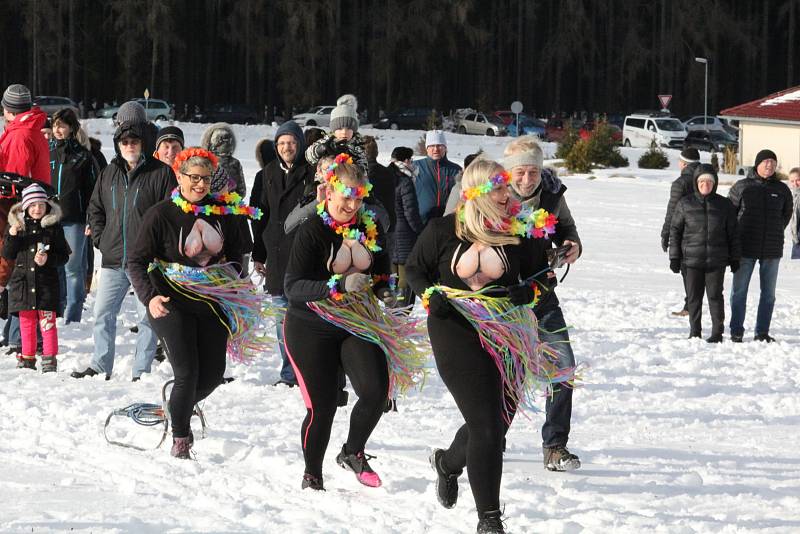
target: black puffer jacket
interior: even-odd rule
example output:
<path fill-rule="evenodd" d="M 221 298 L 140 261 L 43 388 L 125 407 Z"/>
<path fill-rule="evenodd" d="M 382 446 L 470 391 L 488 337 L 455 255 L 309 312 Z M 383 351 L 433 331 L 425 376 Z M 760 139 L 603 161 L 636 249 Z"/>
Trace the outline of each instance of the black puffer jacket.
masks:
<path fill-rule="evenodd" d="M 15 261 L 8 287 L 8 312 L 14 314 L 26 310 L 58 311 L 60 299 L 58 268 L 66 263 L 71 252 L 70 248 L 65 239 L 63 229 L 59 222 L 61 214 L 59 207 L 53 201 L 48 201 L 49 211 L 41 220 L 34 220 L 24 214 L 21 203 L 15 204 L 10 210 L 8 220 L 10 225 L 19 224 L 25 229 L 14 236 L 6 233 L 3 254 L 4 258 Z M 34 261 L 39 242 L 50 247 L 47 251 L 47 260 L 43 266 L 37 265 Z"/>
<path fill-rule="evenodd" d="M 783 253 L 784 230 L 791 219 L 793 202 L 791 192 L 786 184 L 782 183 L 775 175 L 767 179 L 760 177 L 752 168 L 747 177 L 736 182 L 729 192 L 728 197 L 736 210 L 743 257 L 759 259 L 781 258 Z"/>
<path fill-rule="evenodd" d="M 119 153 L 118 142 L 125 130 L 130 129 L 142 136 L 141 125 L 123 124 L 117 130 L 114 137 L 114 142 L 117 155 L 103 171 L 96 183 L 88 209 L 88 220 L 92 233 L 93 245 L 102 251 L 102 266 L 108 268 L 125 268 L 127 261 L 127 248 L 133 244 L 145 212 L 159 201 L 166 199 L 177 185 L 174 173 L 167 165 L 147 155 L 143 148 L 143 158 L 137 167 L 129 171 L 127 163 Z"/>
<path fill-rule="evenodd" d="M 389 217 L 389 226 L 387 233 L 394 232 L 396 223 L 395 204 L 395 175 L 386 167 L 377 162 L 377 160 L 368 160 L 368 171 L 367 176 L 373 187 L 370 195 L 377 199 L 383 206 L 387 212 Z"/>
<path fill-rule="evenodd" d="M 732 204 L 728 199 L 716 193 L 718 179 L 710 165 L 701 165 L 696 168 L 693 181 L 694 189 L 692 194 L 684 197 L 679 201 L 674 211 L 671 222 L 669 256 L 671 260 L 679 260 L 686 267 L 703 270 L 709 272 L 723 269 L 732 262 L 739 262 L 741 255 L 741 248 L 737 229 L 736 214 Z M 715 179 L 712 191 L 708 196 L 701 195 L 697 188 L 696 178 L 705 173 L 711 174 Z"/>
<path fill-rule="evenodd" d="M 667 251 L 669 247 L 671 221 L 677 204 L 683 197 L 693 194 L 694 190 L 693 180 L 694 172 L 700 163 L 691 163 L 686 165 L 677 179 L 672 182 L 670 193 L 670 198 L 668 204 L 665 218 L 661 232 L 661 242 L 663 251 Z"/>
<path fill-rule="evenodd" d="M 261 219 L 253 223 L 254 245 L 252 255 L 253 261 L 265 264 L 266 270 L 266 290 L 273 295 L 283 295 L 284 277 L 294 236 L 293 232 L 288 234 L 284 232 L 284 220 L 298 203 L 307 187 L 311 187 L 314 180 L 314 168 L 305 162 L 304 154 L 304 138 L 302 130 L 294 121 L 289 121 L 279 126 L 274 139 L 277 145 L 278 138 L 287 134 L 294 136 L 298 145 L 296 160 L 288 169 L 280 156 L 265 167 L 263 171 L 263 191 L 256 204 L 264 213 Z"/>
<path fill-rule="evenodd" d="M 405 264 L 408 256 L 424 226 L 420 216 L 415 187 L 411 177 L 411 171 L 404 172 L 400 167 L 401 162 L 391 162 L 389 169 L 394 172 L 396 185 L 394 198 L 395 204 L 396 221 L 394 233 L 394 245 L 392 251 L 392 263 L 397 264 Z"/>
<path fill-rule="evenodd" d="M 62 212 L 61 223 L 86 223 L 86 212 L 96 179 L 96 171 L 94 159 L 89 151 L 73 137 L 65 140 L 53 140 L 50 144 L 51 185 L 55 190 L 56 197 Z"/>

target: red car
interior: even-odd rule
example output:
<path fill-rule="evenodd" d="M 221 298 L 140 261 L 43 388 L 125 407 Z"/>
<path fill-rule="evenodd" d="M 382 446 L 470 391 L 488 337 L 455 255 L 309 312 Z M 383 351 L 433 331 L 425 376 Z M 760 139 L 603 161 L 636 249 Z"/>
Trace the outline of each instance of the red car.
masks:
<path fill-rule="evenodd" d="M 588 140 L 591 136 L 594 129 L 595 123 L 591 121 L 584 124 L 579 131 L 580 138 L 584 140 Z M 614 142 L 621 145 L 623 136 L 622 131 L 618 126 L 612 124 L 608 124 L 608 126 L 612 132 L 612 138 Z"/>
<path fill-rule="evenodd" d="M 566 134 L 571 123 L 572 128 L 578 130 L 583 126 L 583 122 L 578 119 L 559 119 L 556 118 L 548 120 L 546 127 L 546 140 L 553 142 L 560 142 Z"/>

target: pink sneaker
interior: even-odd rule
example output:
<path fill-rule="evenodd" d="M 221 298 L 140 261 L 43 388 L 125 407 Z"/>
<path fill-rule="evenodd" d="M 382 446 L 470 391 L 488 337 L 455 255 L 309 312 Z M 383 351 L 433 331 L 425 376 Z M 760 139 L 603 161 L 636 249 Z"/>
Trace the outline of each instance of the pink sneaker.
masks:
<path fill-rule="evenodd" d="M 359 482 L 370 487 L 379 487 L 382 483 L 378 474 L 373 471 L 368 462 L 369 459 L 375 458 L 375 456 L 365 454 L 363 451 L 353 454 L 346 453 L 344 444 L 341 451 L 337 456 L 335 461 L 343 468 L 354 472 Z"/>

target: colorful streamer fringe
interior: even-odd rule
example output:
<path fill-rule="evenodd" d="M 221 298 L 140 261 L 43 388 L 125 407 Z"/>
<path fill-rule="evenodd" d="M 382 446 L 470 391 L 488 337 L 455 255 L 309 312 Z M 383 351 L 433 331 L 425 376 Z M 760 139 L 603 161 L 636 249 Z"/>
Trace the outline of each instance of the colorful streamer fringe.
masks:
<path fill-rule="evenodd" d="M 538 333 L 538 322 L 532 308 L 525 306 L 514 306 L 508 298 L 489 297 L 485 293 L 498 288 L 487 287 L 477 291 L 465 291 L 442 286 L 434 286 L 425 292 L 428 297 L 436 290 L 446 295 L 455 309 L 464 316 L 477 332 L 482 346 L 495 363 L 503 382 L 505 395 L 503 416 L 508 421 L 512 405 L 522 412 L 528 410 L 537 411 L 536 402 L 540 394 L 551 395 L 557 385 L 574 388 L 576 380 L 576 368 L 558 369 L 558 355 L 553 348 L 540 341 Z"/>
<path fill-rule="evenodd" d="M 233 263 L 220 264 L 201 268 L 192 267 L 179 264 L 157 261 L 150 264 L 149 270 L 158 269 L 173 290 L 191 300 L 206 302 L 229 332 L 227 352 L 232 361 L 247 362 L 266 351 L 274 340 L 266 335 L 258 335 L 259 330 L 264 330 L 263 320 L 278 313 L 265 303 L 265 300 L 251 280 L 247 278 L 240 278 L 239 272 Z M 219 310 L 223 313 L 221 317 Z"/>
<path fill-rule="evenodd" d="M 386 355 L 389 372 L 389 397 L 395 397 L 397 393 L 404 394 L 410 387 L 423 385 L 426 371 L 424 367 L 428 356 L 429 347 L 422 320 L 408 317 L 394 310 L 381 308 L 372 290 L 368 289 L 364 291 L 343 293 L 341 300 L 327 299 L 308 303 L 308 307 L 329 323 L 339 327 L 360 338 L 378 345 Z"/>

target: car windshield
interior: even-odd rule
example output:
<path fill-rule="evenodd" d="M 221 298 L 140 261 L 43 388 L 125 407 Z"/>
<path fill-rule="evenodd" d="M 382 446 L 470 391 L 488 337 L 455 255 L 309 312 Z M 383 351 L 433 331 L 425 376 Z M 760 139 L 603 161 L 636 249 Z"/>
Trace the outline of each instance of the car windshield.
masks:
<path fill-rule="evenodd" d="M 714 141 L 732 142 L 736 142 L 735 138 L 733 138 L 729 133 L 722 131 L 716 130 L 711 132 L 711 136 Z"/>
<path fill-rule="evenodd" d="M 683 125 L 678 120 L 674 119 L 657 119 L 656 122 L 660 130 L 667 131 L 679 131 L 683 130 Z"/>
<path fill-rule="evenodd" d="M 309 109 L 306 113 L 313 114 L 317 113 L 322 107 L 321 106 L 317 106 Z"/>

